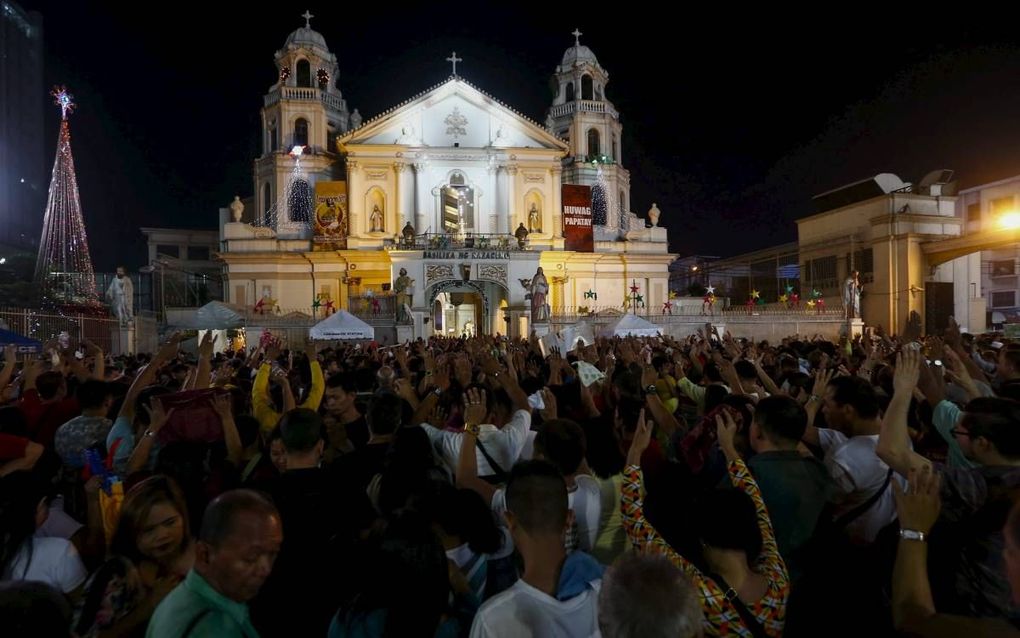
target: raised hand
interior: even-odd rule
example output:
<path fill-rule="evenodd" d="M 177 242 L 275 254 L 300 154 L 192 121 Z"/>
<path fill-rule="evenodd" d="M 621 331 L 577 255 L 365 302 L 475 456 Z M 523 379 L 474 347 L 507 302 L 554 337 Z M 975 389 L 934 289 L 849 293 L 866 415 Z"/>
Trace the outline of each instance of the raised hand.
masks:
<path fill-rule="evenodd" d="M 930 466 L 926 465 L 919 469 L 915 468 L 910 469 L 908 479 L 908 487 L 905 491 L 897 482 L 893 482 L 893 493 L 898 514 L 901 528 L 928 533 L 938 518 L 941 506 L 940 491 L 940 477 L 938 473 L 932 471 Z"/>
<path fill-rule="evenodd" d="M 487 415 L 487 409 L 485 399 L 485 394 L 477 388 L 469 388 L 465 394 L 464 401 L 465 401 L 464 418 L 465 427 L 476 426 L 481 424 Z"/>
<path fill-rule="evenodd" d="M 914 389 L 917 385 L 920 372 L 920 362 L 921 356 L 918 350 L 911 348 L 905 348 L 897 355 L 895 372 L 893 382 L 895 394 L 904 393 L 908 395 L 912 394 Z"/>
<path fill-rule="evenodd" d="M 739 457 L 734 442 L 738 427 L 733 417 L 727 409 L 724 409 L 715 415 L 715 419 L 717 430 L 717 438 L 721 449 L 729 462 Z"/>
<path fill-rule="evenodd" d="M 629 450 L 627 456 L 627 465 L 640 465 L 641 457 L 650 444 L 654 425 L 651 421 L 646 421 L 645 416 L 645 411 L 642 407 L 640 411 L 636 430 Z"/>
<path fill-rule="evenodd" d="M 215 395 L 212 406 L 214 410 L 223 421 L 232 417 L 232 404 L 231 395 L 228 393 L 224 393 Z"/>
<path fill-rule="evenodd" d="M 212 331 L 208 331 L 203 337 L 198 348 L 198 353 L 201 358 L 211 359 L 213 352 L 213 338 Z"/>
<path fill-rule="evenodd" d="M 544 421 L 556 419 L 558 415 L 558 410 L 555 395 L 547 386 L 539 391 L 545 407 L 539 411 Z"/>
<path fill-rule="evenodd" d="M 149 416 L 149 425 L 148 429 L 154 432 L 158 432 L 168 421 L 174 410 L 165 411 L 161 401 L 158 397 L 154 397 L 150 400 L 149 405 L 144 406 Z"/>

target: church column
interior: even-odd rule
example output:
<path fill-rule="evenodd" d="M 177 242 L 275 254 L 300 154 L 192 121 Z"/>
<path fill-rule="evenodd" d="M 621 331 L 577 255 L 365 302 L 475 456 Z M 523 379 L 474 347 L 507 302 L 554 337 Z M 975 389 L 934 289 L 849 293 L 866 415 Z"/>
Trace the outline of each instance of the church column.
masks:
<path fill-rule="evenodd" d="M 489 222 L 487 232 L 495 234 L 502 233 L 506 230 L 501 229 L 499 223 L 498 205 L 497 174 L 498 170 L 496 166 L 490 165 L 487 170 L 487 196 L 485 204 L 485 209 L 488 213 Z"/>
<path fill-rule="evenodd" d="M 363 206 L 363 198 L 361 195 L 362 181 L 359 164 L 356 160 L 347 159 L 348 177 L 347 181 L 348 187 L 348 236 L 353 237 L 360 237 L 364 232 L 362 225 L 362 219 L 364 215 Z"/>
<path fill-rule="evenodd" d="M 410 200 L 413 207 L 413 200 L 408 197 L 409 188 L 407 182 L 407 165 L 401 162 L 394 162 L 393 167 L 395 174 L 396 193 L 394 198 L 396 205 L 393 226 L 387 226 L 388 229 L 393 231 L 393 234 L 400 234 L 406 222 L 412 221 L 412 214 L 408 205 Z"/>
<path fill-rule="evenodd" d="M 506 210 L 507 212 L 506 217 L 509 231 L 512 235 L 519 222 L 516 221 L 516 215 L 517 211 L 515 194 L 516 188 L 515 182 L 518 169 L 517 165 L 513 164 L 505 166 L 505 183 L 506 187 L 505 194 Z"/>
<path fill-rule="evenodd" d="M 550 200 L 552 225 L 552 237 L 559 238 L 563 236 L 562 219 L 562 168 L 558 166 L 550 169 L 552 189 Z"/>
<path fill-rule="evenodd" d="M 415 227 L 416 233 L 420 234 L 426 232 L 426 199 L 428 195 L 427 187 L 424 182 L 426 166 L 425 162 L 417 162 L 413 164 L 414 172 L 414 199 Z"/>

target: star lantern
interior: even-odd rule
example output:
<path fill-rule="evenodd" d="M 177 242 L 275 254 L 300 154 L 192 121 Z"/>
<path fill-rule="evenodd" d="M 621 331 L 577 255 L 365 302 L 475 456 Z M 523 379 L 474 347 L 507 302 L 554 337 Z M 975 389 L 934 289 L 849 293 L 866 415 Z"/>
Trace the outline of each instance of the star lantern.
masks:
<path fill-rule="evenodd" d="M 783 294 L 778 297 L 778 300 L 780 303 L 787 304 L 789 297 L 787 294 Z"/>
<path fill-rule="evenodd" d="M 666 301 L 663 305 L 662 313 L 665 314 L 672 314 L 671 310 L 673 305 L 670 301 Z"/>
<path fill-rule="evenodd" d="M 590 299 L 597 300 L 597 292 L 592 289 L 590 289 L 584 293 L 584 298 L 586 299 Z"/>
<path fill-rule="evenodd" d="M 715 295 L 715 287 L 711 285 L 708 285 L 706 289 L 706 294 L 714 297 Z"/>
<path fill-rule="evenodd" d="M 813 300 L 809 300 L 806 304 L 809 309 L 813 309 L 816 305 L 816 301 L 812 299 Z"/>

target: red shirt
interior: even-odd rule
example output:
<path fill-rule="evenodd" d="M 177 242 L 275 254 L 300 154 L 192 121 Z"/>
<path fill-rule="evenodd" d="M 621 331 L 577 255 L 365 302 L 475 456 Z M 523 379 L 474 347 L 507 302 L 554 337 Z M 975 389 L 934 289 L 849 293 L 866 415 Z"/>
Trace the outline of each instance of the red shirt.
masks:
<path fill-rule="evenodd" d="M 56 430 L 62 425 L 71 419 L 81 414 L 80 405 L 75 397 L 69 397 L 59 401 L 50 403 L 43 403 L 37 391 L 33 389 L 24 393 L 19 406 L 26 417 L 31 438 L 46 447 L 52 449 Z"/>

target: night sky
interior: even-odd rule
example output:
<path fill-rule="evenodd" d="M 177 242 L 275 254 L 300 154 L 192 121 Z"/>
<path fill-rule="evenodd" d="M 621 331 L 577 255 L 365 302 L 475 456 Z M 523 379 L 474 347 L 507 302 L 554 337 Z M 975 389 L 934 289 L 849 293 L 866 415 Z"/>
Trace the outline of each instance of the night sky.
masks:
<path fill-rule="evenodd" d="M 1020 40 L 1010 20 L 982 20 L 970 28 L 933 9 L 927 16 L 861 8 L 855 15 L 781 15 L 773 11 L 736 9 L 727 2 L 699 14 L 637 10 L 621 2 L 613 14 L 584 10 L 597 3 L 571 3 L 568 11 L 544 2 L 524 9 L 474 3 L 423 3 L 403 9 L 393 3 L 311 3 L 312 27 L 322 33 L 339 60 L 341 92 L 366 119 L 448 78 L 451 49 L 464 59 L 457 69 L 466 80 L 541 123 L 551 100 L 550 78 L 577 26 L 611 78 L 606 91 L 624 124 L 623 163 L 632 173 L 632 209 L 641 215 L 656 201 L 676 253 L 726 256 L 795 239 L 794 219 L 811 212 L 810 196 L 883 171 L 914 182 L 934 168 L 951 168 L 965 187 L 1020 173 Z M 46 85 L 66 84 L 80 103 L 71 125 L 81 198 L 97 270 L 109 270 L 118 260 L 139 265 L 145 257 L 139 226 L 215 228 L 218 209 L 238 194 L 250 196 L 252 161 L 258 151 L 260 104 L 276 76 L 273 55 L 293 29 L 303 25 L 303 5 L 285 8 L 178 3 L 152 6 L 22 1 L 45 16 Z M 47 175 L 55 146 L 59 112 L 44 95 L 39 102 L 47 110 Z"/>

